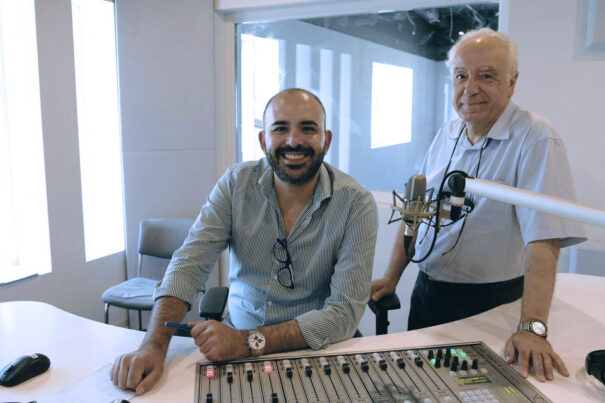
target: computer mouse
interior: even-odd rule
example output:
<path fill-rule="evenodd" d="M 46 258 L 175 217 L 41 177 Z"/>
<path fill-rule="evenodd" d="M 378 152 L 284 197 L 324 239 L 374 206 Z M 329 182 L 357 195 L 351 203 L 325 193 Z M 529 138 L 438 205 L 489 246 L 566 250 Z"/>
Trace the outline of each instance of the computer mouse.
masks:
<path fill-rule="evenodd" d="M 39 353 L 19 357 L 0 370 L 0 385 L 5 386 L 14 386 L 43 373 L 50 367 L 50 361 L 48 357 Z"/>
<path fill-rule="evenodd" d="M 585 360 L 585 368 L 588 374 L 593 376 L 601 382 L 605 384 L 605 350 L 597 350 L 589 353 Z"/>

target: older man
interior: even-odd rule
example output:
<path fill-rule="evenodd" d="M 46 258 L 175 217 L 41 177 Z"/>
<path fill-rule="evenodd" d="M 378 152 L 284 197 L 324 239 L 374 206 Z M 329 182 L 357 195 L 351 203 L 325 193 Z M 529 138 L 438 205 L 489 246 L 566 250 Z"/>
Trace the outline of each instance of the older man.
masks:
<path fill-rule="evenodd" d="M 505 352 L 509 363 L 519 360 L 521 376 L 527 377 L 531 370 L 539 380 L 553 379 L 553 365 L 563 376 L 569 376 L 566 367 L 547 340 L 547 323 L 555 280 L 559 248 L 582 241 L 584 234 L 582 225 L 556 217 L 482 198 L 476 198 L 474 210 L 464 222 L 441 228 L 433 250 L 429 257 L 419 265 L 420 270 L 412 295 L 408 328 L 413 329 L 440 324 L 470 316 L 522 297 L 522 303 L 519 326 L 506 343 Z M 425 158 L 421 171 L 427 178 L 428 186 L 438 188 L 446 172 L 457 169 L 465 171 L 472 176 L 542 193 L 568 198 L 574 197 L 574 189 L 563 142 L 546 119 L 521 109 L 510 101 L 518 78 L 516 44 L 504 34 L 486 28 L 465 34 L 450 50 L 448 60 L 453 82 L 453 105 L 460 117 L 443 125 L 437 134 Z M 409 259 L 404 250 L 402 225 L 385 277 L 372 283 L 372 298 L 376 300 L 386 294 L 392 293 Z M 422 242 L 416 245 L 417 258 L 425 255 L 432 241 L 432 230 Z"/>
<path fill-rule="evenodd" d="M 138 350 L 117 358 L 111 374 L 114 383 L 120 387 L 134 389 L 140 394 L 152 387 L 160 378 L 172 331 L 163 325 L 165 321 L 180 322 L 205 281 L 219 254 L 229 245 L 231 252 L 229 315 L 227 324 L 211 321 L 190 322 L 192 337 L 208 359 L 221 361 L 266 353 L 309 347 L 316 349 L 350 337 L 354 334 L 369 296 L 372 264 L 377 230 L 377 209 L 372 195 L 351 178 L 322 161 L 330 145 L 332 134 L 325 127 L 325 111 L 320 101 L 310 92 L 299 89 L 288 89 L 279 93 L 268 102 L 264 115 L 264 130 L 259 133 L 259 141 L 267 159 L 239 164 L 230 168 L 215 186 L 184 244 L 174 255 L 163 280 L 155 292 L 156 301 L 146 337 Z"/>

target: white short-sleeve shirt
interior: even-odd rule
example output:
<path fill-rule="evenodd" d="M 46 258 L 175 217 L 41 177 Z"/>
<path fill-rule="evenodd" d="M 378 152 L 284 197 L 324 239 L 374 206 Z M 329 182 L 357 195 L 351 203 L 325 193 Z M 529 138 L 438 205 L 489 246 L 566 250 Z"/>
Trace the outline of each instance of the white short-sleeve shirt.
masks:
<path fill-rule="evenodd" d="M 450 170 L 461 170 L 475 177 L 545 194 L 574 200 L 576 195 L 564 144 L 547 119 L 524 110 L 511 102 L 483 140 L 471 145 L 464 133 L 464 122 L 458 118 L 444 124 L 437 134 L 425 157 L 421 171 L 427 178 L 427 188 L 434 187 L 436 195 L 451 157 Z M 583 224 L 566 219 L 474 195 L 475 207 L 468 217 L 457 246 L 447 253 L 458 237 L 463 221 L 441 228 L 431 255 L 419 265 L 421 270 L 436 280 L 461 283 L 487 283 L 508 280 L 523 275 L 522 253 L 526 244 L 538 240 L 560 238 L 562 248 L 586 240 Z M 423 225 L 418 234 L 415 259 L 423 257 L 430 246 L 433 234 L 432 227 L 423 241 L 427 226 Z M 480 154 L 481 161 L 477 172 Z"/>

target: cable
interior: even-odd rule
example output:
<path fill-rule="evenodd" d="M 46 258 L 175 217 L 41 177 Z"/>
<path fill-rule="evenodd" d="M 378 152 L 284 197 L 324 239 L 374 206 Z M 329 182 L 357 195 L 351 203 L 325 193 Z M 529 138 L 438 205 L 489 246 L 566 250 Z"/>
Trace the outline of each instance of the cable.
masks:
<path fill-rule="evenodd" d="M 454 170 L 445 174 L 440 185 L 438 193 L 436 200 L 437 200 L 436 211 L 434 218 L 435 218 L 435 222 L 432 241 L 430 246 L 426 254 L 420 259 L 413 259 L 413 256 L 410 256 L 407 248 L 404 248 L 407 257 L 410 262 L 414 263 L 418 263 L 422 262 L 428 258 L 432 251 L 435 245 L 437 237 L 440 227 L 439 222 L 441 206 L 441 201 L 445 198 L 445 194 L 443 190 L 446 180 L 451 176 L 455 174 L 460 174 L 466 178 L 470 176 L 466 172 L 459 170 Z"/>

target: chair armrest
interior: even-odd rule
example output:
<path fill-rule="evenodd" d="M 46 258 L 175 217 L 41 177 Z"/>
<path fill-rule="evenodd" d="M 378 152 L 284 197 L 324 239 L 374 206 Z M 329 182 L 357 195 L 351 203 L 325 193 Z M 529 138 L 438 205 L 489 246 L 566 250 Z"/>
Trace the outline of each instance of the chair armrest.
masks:
<path fill-rule="evenodd" d="M 383 297 L 377 301 L 369 300 L 368 305 L 374 314 L 378 314 L 382 312 L 387 311 L 393 310 L 401 308 L 401 305 L 397 294 L 390 294 L 392 295 L 387 295 Z"/>
<path fill-rule="evenodd" d="M 211 287 L 205 292 L 200 301 L 199 308 L 200 317 L 204 318 L 208 320 L 211 319 L 221 321 L 226 304 L 229 292 L 229 287 Z"/>
<path fill-rule="evenodd" d="M 398 309 L 402 306 L 401 305 L 398 296 L 395 294 L 385 296 L 377 301 L 369 300 L 368 305 L 376 317 L 376 335 L 380 335 L 388 333 L 388 327 L 390 323 L 388 319 L 388 311 Z"/>

